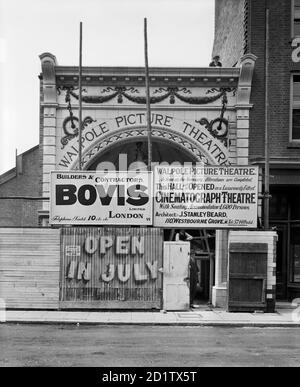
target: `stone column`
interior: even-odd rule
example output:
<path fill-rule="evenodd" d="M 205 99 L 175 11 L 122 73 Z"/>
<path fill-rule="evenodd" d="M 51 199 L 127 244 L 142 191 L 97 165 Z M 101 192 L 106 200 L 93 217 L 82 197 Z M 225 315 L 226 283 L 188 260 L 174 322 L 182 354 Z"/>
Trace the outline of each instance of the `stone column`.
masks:
<path fill-rule="evenodd" d="M 228 230 L 216 230 L 216 240 L 215 263 L 215 284 L 212 290 L 212 303 L 214 307 L 218 307 L 225 308 L 226 304 L 227 296 L 227 266 L 228 258 L 227 260 L 228 250 Z"/>

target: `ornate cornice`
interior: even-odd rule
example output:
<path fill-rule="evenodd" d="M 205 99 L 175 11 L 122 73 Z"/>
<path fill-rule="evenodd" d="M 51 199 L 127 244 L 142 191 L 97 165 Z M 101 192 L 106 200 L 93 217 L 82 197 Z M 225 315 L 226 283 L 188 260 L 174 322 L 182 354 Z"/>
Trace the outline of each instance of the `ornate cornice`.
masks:
<path fill-rule="evenodd" d="M 227 68 L 223 67 L 222 68 L 210 67 L 149 67 L 149 73 L 150 77 L 180 77 L 184 78 L 191 77 L 209 77 L 209 78 L 222 76 L 227 78 L 239 76 L 239 69 L 234 67 Z M 119 67 L 82 67 L 82 73 L 83 77 L 103 76 L 114 77 L 145 77 L 145 72 L 144 67 Z M 78 66 L 57 66 L 56 70 L 57 76 L 78 76 Z"/>
<path fill-rule="evenodd" d="M 235 68 L 224 68 L 220 69 L 212 68 L 149 68 L 149 85 L 155 87 L 193 87 L 212 87 L 216 86 L 221 87 L 236 87 L 239 76 L 239 69 Z M 145 84 L 145 73 L 144 68 L 134 67 L 90 67 L 82 69 L 82 83 L 86 86 L 103 86 L 107 85 L 116 86 L 133 86 L 137 87 Z M 78 84 L 78 67 L 62 67 L 58 66 L 56 70 L 57 85 L 66 86 L 74 86 Z"/>
<path fill-rule="evenodd" d="M 150 86 L 157 87 L 193 87 L 236 87 L 240 76 L 240 69 L 237 67 L 227 68 L 201 67 L 149 67 L 149 80 Z M 104 86 L 110 85 L 113 86 L 127 86 L 125 87 L 145 85 L 145 72 L 144 67 L 82 67 L 82 82 L 83 86 L 93 85 Z M 57 86 L 76 86 L 78 83 L 78 66 L 58 66 L 56 60 L 55 56 L 49 53 L 43 53 L 40 57 L 42 62 L 43 74 L 43 79 L 50 78 L 53 84 L 53 74 L 55 74 Z M 49 66 L 46 69 L 47 61 Z"/>

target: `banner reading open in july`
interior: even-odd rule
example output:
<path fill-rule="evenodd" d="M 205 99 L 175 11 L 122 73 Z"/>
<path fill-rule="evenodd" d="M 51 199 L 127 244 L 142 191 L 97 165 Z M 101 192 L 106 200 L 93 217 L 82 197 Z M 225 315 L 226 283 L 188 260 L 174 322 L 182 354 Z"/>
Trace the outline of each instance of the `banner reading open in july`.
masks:
<path fill-rule="evenodd" d="M 63 172 L 51 172 L 50 220 L 50 224 L 93 225 L 152 225 L 152 174 L 147 172 L 121 172 L 75 171 Z"/>
<path fill-rule="evenodd" d="M 154 177 L 154 226 L 170 228 L 257 228 L 258 180 L 258 167 L 254 166 L 240 167 L 236 166 L 228 167 L 207 166 L 203 167 L 172 167 L 156 166 Z"/>

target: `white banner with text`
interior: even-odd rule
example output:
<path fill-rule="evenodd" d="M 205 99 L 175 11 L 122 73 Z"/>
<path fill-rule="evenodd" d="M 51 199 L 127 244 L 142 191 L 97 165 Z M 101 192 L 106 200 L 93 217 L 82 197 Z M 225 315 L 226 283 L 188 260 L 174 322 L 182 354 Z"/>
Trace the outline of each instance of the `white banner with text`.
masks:
<path fill-rule="evenodd" d="M 70 171 L 68 172 L 56 171 L 51 173 L 50 217 L 49 223 L 55 225 L 62 225 L 66 224 L 75 225 L 152 225 L 153 202 L 152 195 L 152 173 L 144 172 L 115 172 L 81 171 Z"/>
<path fill-rule="evenodd" d="M 168 228 L 257 228 L 258 183 L 258 166 L 236 166 L 228 167 L 214 166 L 188 167 L 156 166 L 154 173 L 154 226 Z"/>

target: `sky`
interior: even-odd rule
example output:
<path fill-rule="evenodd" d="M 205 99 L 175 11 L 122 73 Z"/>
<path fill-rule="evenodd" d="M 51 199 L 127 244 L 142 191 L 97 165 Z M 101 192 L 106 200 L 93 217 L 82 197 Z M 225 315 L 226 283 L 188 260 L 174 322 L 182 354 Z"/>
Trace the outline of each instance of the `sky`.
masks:
<path fill-rule="evenodd" d="M 144 18 L 147 17 L 149 67 L 154 66 L 206 67 L 211 59 L 214 31 L 214 0 L 0 0 L 0 174 L 14 167 L 16 149 L 19 154 L 38 144 L 39 138 L 39 75 L 41 71 L 39 55 L 44 52 L 49 52 L 55 55 L 59 65 L 78 65 L 79 49 L 79 22 L 83 22 L 83 66 L 144 66 Z"/>

